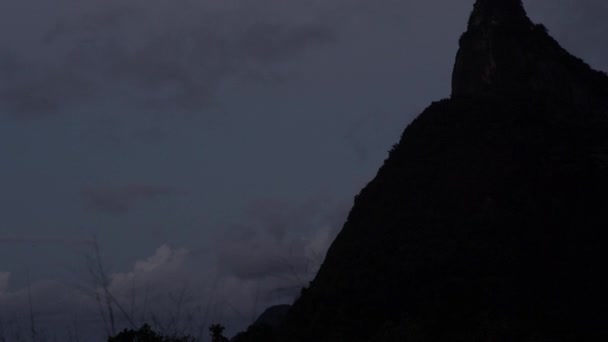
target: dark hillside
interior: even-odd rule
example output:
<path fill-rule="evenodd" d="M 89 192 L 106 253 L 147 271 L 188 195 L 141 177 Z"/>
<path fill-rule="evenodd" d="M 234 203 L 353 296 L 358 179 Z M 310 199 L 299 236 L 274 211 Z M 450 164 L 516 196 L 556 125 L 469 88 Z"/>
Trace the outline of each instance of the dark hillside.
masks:
<path fill-rule="evenodd" d="M 507 323 L 530 333 L 558 329 L 585 331 L 592 325 L 603 330 L 608 319 L 606 307 L 608 282 L 603 280 L 603 271 L 608 255 L 605 245 L 608 241 L 608 122 L 575 120 L 565 105 L 543 103 L 534 98 L 511 99 L 502 102 L 496 99 L 450 100 L 434 104 L 412 123 L 376 178 L 359 194 L 344 229 L 332 246 L 318 276 L 296 305 L 290 318 L 297 322 L 312 323 L 303 331 L 322 334 L 334 330 L 356 336 L 371 336 L 387 322 L 409 322 L 416 326 L 429 324 L 429 331 L 439 332 L 460 329 L 466 332 L 484 328 L 476 324 L 500 325 Z"/>
<path fill-rule="evenodd" d="M 608 282 L 604 276 L 608 258 L 608 77 L 570 55 L 538 25 L 531 24 L 519 0 L 478 0 L 469 23 L 469 30 L 463 35 L 455 66 L 452 98 L 434 103 L 409 125 L 374 179 L 358 194 L 345 226 L 332 245 L 317 276 L 293 306 L 278 334 L 281 341 L 317 342 L 332 341 L 588 341 L 608 339 Z"/>

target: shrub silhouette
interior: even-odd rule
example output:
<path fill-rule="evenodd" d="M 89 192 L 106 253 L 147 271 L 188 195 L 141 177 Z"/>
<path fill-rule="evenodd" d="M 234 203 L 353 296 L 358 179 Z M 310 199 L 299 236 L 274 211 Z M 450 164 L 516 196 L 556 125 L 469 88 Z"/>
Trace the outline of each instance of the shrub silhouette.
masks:
<path fill-rule="evenodd" d="M 154 332 L 148 324 L 144 324 L 140 329 L 136 330 L 130 329 L 126 329 L 121 332 L 117 335 L 109 338 L 107 342 L 194 342 L 195 340 L 192 336 L 174 337 L 168 337 L 158 333 Z"/>
<path fill-rule="evenodd" d="M 212 324 L 209 329 L 209 330 L 211 334 L 212 342 L 227 342 L 228 340 L 229 339 L 224 336 L 223 337 L 223 332 L 225 329 L 222 325 L 218 324 Z"/>

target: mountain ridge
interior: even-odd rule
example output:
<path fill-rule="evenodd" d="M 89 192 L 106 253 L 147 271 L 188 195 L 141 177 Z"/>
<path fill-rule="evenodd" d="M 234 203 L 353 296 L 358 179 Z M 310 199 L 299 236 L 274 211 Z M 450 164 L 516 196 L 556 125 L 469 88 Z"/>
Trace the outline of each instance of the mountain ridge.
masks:
<path fill-rule="evenodd" d="M 451 98 L 433 103 L 404 130 L 403 135 L 372 181 L 357 195 L 344 227 L 331 246 L 316 277 L 297 299 L 278 331 L 265 340 L 296 342 L 353 341 L 577 341 L 608 338 L 608 283 L 601 274 L 608 259 L 608 130 L 608 77 L 567 52 L 542 27 L 530 22 L 520 0 L 477 0 L 466 31 L 462 36 L 454 67 Z M 240 341 L 258 341 L 243 334 Z"/>

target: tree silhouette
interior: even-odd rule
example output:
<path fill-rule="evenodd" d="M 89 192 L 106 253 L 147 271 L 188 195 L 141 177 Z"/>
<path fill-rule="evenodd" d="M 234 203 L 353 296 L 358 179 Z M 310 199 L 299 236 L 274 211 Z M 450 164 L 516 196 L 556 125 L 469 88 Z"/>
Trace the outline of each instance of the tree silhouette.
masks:
<path fill-rule="evenodd" d="M 148 324 L 144 324 L 141 328 L 137 330 L 129 329 L 130 330 L 125 329 L 117 335 L 109 338 L 107 342 L 195 342 L 194 338 L 190 336 L 174 337 L 168 337 L 158 333 L 154 332 Z"/>
<path fill-rule="evenodd" d="M 209 327 L 210 335 L 211 333 L 212 342 L 226 342 L 229 340 L 223 335 L 223 331 L 226 329 L 220 324 L 213 324 Z"/>

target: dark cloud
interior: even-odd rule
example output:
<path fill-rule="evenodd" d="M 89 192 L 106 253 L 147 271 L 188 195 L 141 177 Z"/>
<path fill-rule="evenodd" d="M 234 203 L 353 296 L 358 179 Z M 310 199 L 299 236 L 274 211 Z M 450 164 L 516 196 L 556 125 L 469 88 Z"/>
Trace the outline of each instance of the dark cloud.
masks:
<path fill-rule="evenodd" d="M 69 70 L 61 70 L 52 65 L 45 65 L 29 60 L 30 56 L 18 56 L 15 52 L 0 49 L 0 107 L 6 111 L 12 111 L 17 112 L 26 117 L 35 116 L 39 114 L 57 111 L 63 99 L 74 96 L 83 96 L 87 91 L 88 87 Z"/>
<path fill-rule="evenodd" d="M 165 109 L 199 110 L 213 104 L 216 91 L 227 79 L 256 76 L 256 80 L 270 79 L 258 76 L 275 72 L 272 65 L 286 60 L 310 48 L 331 43 L 335 37 L 329 28 L 313 24 L 298 24 L 271 17 L 248 18 L 248 13 L 232 10 L 212 10 L 201 5 L 166 9 L 162 3 L 153 1 L 145 4 L 132 1 L 123 4 L 99 5 L 77 14 L 58 15 L 44 28 L 39 41 L 31 48 L 35 53 L 20 51 L 0 54 L 0 102 L 5 111 L 19 117 L 28 117 L 55 112 L 59 109 L 74 105 L 104 100 L 110 97 L 148 108 Z"/>
<path fill-rule="evenodd" d="M 134 208 L 139 202 L 164 196 L 176 194 L 179 190 L 167 187 L 137 184 L 122 186 L 100 186 L 86 187 L 82 188 L 80 193 L 86 207 L 92 210 L 110 214 L 123 214 L 128 212 Z"/>
<path fill-rule="evenodd" d="M 184 1 L 177 7 L 161 1 L 131 1 L 87 1 L 80 6 L 49 12 L 46 21 L 32 26 L 37 33 L 25 48 L 8 48 L 0 54 L 0 104 L 4 112 L 20 117 L 28 117 L 57 112 L 72 105 L 112 99 L 121 99 L 131 104 L 148 108 L 198 110 L 214 104 L 216 91 L 225 81 L 234 77 L 254 77 L 256 81 L 276 79 L 273 65 L 316 47 L 335 42 L 337 27 L 309 20 L 300 20 L 295 13 L 305 7 L 290 1 L 285 4 L 267 0 L 256 7 L 242 3 L 222 4 L 218 1 L 209 1 L 202 5 L 193 1 Z M 542 19 L 549 22 L 561 40 L 590 56 L 592 66 L 606 68 L 601 54 L 595 52 L 606 33 L 606 25 L 598 25 L 608 11 L 605 1 L 560 0 L 558 6 L 549 7 L 549 1 L 530 3 L 529 7 L 546 9 Z M 329 13 L 336 18 L 356 17 L 345 9 L 344 1 L 335 0 L 326 5 L 325 16 Z M 350 6 L 386 17 L 386 13 L 378 7 L 355 2 Z M 391 5 L 386 7 L 408 9 L 408 5 Z M 0 35 L 7 37 L 12 33 L 4 32 Z M 392 10 L 391 19 L 399 12 Z"/>

